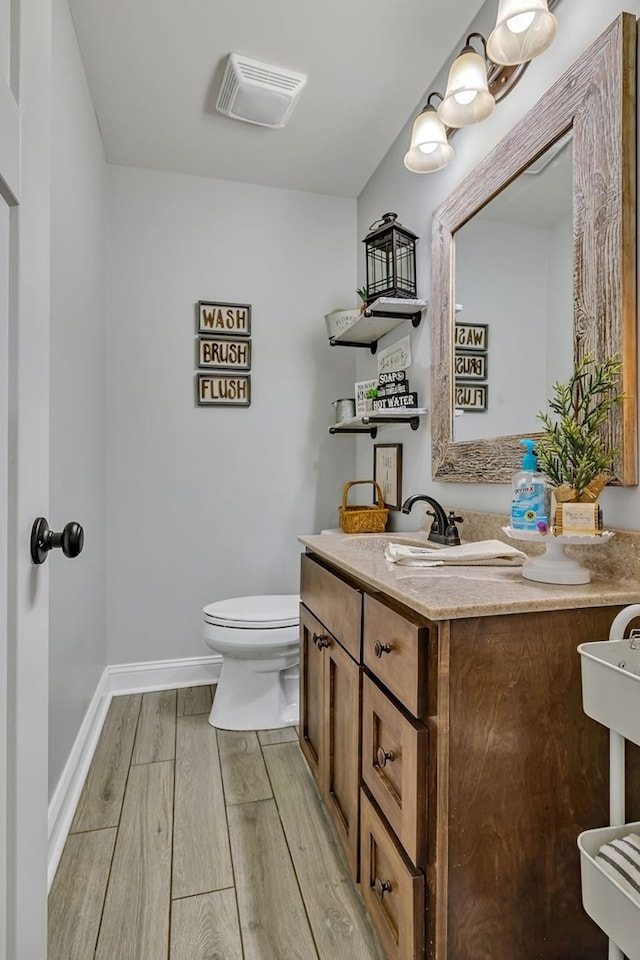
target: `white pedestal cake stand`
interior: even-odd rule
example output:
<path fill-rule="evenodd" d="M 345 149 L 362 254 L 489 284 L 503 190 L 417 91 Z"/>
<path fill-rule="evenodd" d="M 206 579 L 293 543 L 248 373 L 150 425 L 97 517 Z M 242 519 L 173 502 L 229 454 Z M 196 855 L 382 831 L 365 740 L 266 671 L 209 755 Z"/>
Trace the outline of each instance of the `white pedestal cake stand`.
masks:
<path fill-rule="evenodd" d="M 508 526 L 501 528 L 510 539 L 542 543 L 545 547 L 545 553 L 525 561 L 522 568 L 522 578 L 534 581 L 555 584 L 580 584 L 589 583 L 591 579 L 590 571 L 578 561 L 566 555 L 565 549 L 566 545 L 593 545 L 605 542 L 615 536 L 613 531 L 603 531 L 601 535 L 581 534 L 562 534 L 555 536 L 550 532 L 545 534 L 534 531 L 515 530 Z"/>

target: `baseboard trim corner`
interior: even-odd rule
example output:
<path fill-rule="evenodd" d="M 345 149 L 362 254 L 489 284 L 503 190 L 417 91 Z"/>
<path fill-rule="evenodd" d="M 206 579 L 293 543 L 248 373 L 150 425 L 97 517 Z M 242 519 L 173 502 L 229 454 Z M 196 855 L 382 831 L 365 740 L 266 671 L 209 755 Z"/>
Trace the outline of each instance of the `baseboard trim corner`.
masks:
<path fill-rule="evenodd" d="M 49 805 L 48 812 L 48 889 L 50 890 L 89 768 L 93 757 L 112 697 L 117 695 L 150 692 L 158 690 L 210 684 L 218 681 L 222 667 L 222 655 L 115 665 L 105 667 L 85 714 L 76 738 Z"/>

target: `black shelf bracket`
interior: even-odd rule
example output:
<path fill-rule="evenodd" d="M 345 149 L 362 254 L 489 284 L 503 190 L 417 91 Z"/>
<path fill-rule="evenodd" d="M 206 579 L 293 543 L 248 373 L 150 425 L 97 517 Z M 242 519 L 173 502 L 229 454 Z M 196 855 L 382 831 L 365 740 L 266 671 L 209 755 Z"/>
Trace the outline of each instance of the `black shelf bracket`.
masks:
<path fill-rule="evenodd" d="M 396 423 L 408 423 L 413 431 L 415 431 L 419 428 L 420 420 L 419 414 L 410 418 L 402 417 L 392 417 L 388 416 L 382 417 L 377 417 L 375 415 L 363 417 L 363 423 Z"/>
<path fill-rule="evenodd" d="M 392 311 L 385 311 L 365 309 L 364 316 L 368 318 L 376 316 L 381 317 L 394 318 L 399 316 L 399 314 Z M 403 319 L 411 320 L 412 327 L 417 328 L 420 324 L 423 310 L 420 310 L 412 314 L 407 314 L 403 315 Z"/>
<path fill-rule="evenodd" d="M 362 348 L 369 349 L 371 353 L 375 355 L 377 348 L 377 340 L 370 343 L 364 342 L 357 342 L 341 340 L 337 340 L 334 338 L 330 338 L 329 342 L 331 346 L 340 346 Z"/>
<path fill-rule="evenodd" d="M 347 434 L 370 434 L 371 439 L 375 439 L 377 435 L 377 426 L 365 427 L 366 428 L 350 427 L 340 427 L 337 426 L 333 427 L 329 427 L 330 434 L 346 433 Z"/>

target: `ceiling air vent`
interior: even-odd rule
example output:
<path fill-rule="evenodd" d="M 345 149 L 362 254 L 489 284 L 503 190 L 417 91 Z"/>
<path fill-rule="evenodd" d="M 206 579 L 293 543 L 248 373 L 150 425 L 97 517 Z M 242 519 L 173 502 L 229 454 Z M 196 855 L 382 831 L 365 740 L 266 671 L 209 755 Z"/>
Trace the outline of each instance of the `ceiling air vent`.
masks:
<path fill-rule="evenodd" d="M 287 121 L 296 99 L 306 83 L 306 75 L 280 68 L 233 53 L 228 57 L 216 105 L 218 111 L 232 118 L 269 127 L 283 127 Z"/>

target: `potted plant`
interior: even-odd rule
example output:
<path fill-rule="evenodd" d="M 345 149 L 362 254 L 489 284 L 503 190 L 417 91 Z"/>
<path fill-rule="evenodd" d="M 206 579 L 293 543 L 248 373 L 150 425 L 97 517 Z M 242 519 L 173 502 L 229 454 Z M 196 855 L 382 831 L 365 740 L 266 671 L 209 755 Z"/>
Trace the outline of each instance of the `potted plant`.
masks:
<path fill-rule="evenodd" d="M 592 506 L 582 511 L 585 532 L 599 529 L 597 499 L 611 476 L 610 469 L 618 449 L 607 448 L 602 438 L 600 428 L 607 420 L 613 406 L 624 402 L 626 396 L 617 392 L 622 363 L 617 356 L 607 356 L 602 363 L 596 363 L 593 353 L 589 353 L 581 360 L 575 362 L 572 374 L 566 383 L 556 382 L 553 386 L 553 397 L 547 402 L 554 417 L 548 412 L 538 412 L 537 416 L 544 426 L 543 436 L 536 443 L 538 464 L 553 490 L 557 506 L 555 517 L 554 532 L 561 532 L 567 526 L 565 504 L 584 504 Z M 575 522 L 580 526 L 580 509 L 572 512 Z M 590 525 L 593 518 L 593 530 Z"/>
<path fill-rule="evenodd" d="M 373 401 L 378 397 L 378 390 L 376 386 L 367 390 L 366 395 L 366 407 L 367 411 L 373 411 Z"/>

